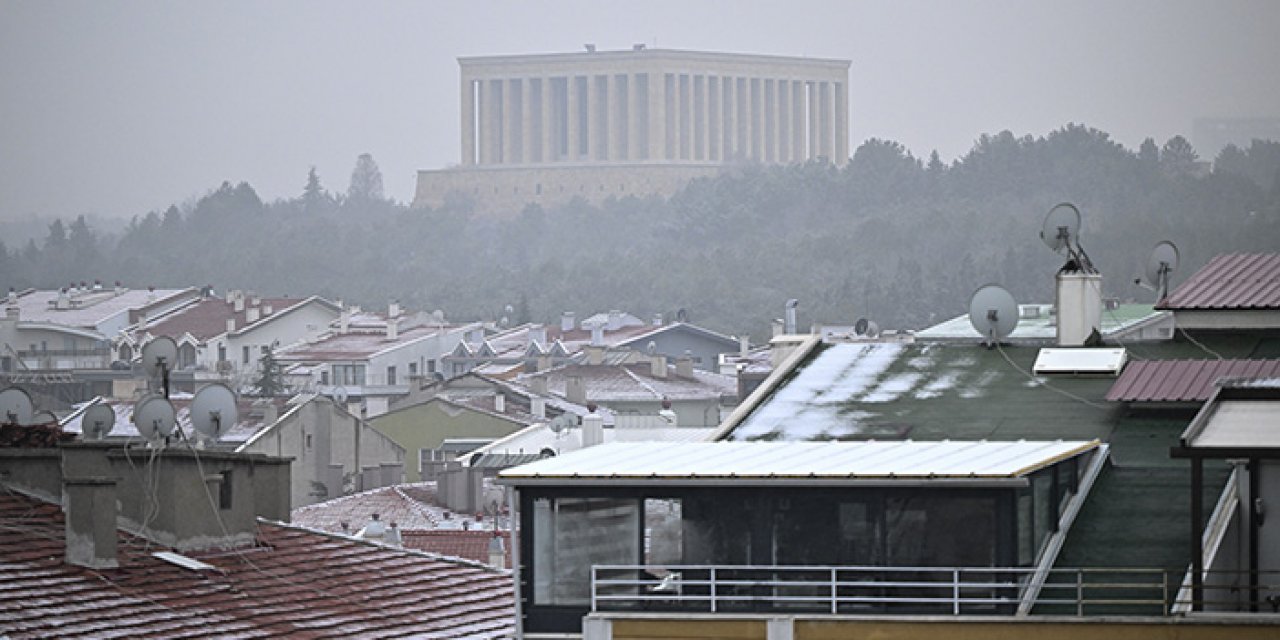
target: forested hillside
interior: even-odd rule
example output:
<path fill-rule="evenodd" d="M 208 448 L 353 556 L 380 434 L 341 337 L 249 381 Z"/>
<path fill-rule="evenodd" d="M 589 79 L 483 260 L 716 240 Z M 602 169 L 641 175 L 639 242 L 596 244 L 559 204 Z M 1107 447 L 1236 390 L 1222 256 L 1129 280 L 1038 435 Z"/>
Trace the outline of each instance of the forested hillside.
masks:
<path fill-rule="evenodd" d="M 1052 301 L 1052 276 L 1061 261 L 1037 239 L 1044 214 L 1057 202 L 1072 201 L 1084 214 L 1082 244 L 1105 275 L 1106 295 L 1149 302 L 1154 296 L 1132 284 L 1156 241 L 1171 239 L 1182 249 L 1183 267 L 1174 277 L 1175 285 L 1218 252 L 1280 250 L 1280 142 L 1256 142 L 1246 149 L 1226 148 L 1207 169 L 1181 136 L 1159 146 L 1149 140 L 1135 152 L 1112 141 L 1106 133 L 1073 124 L 1042 137 L 1017 137 L 1007 132 L 980 138 L 970 152 L 950 165 L 913 157 L 896 143 L 872 139 L 858 148 L 847 166 L 740 167 L 716 179 L 698 181 L 670 199 L 625 197 L 596 208 L 579 201 L 558 209 L 529 208 L 503 216 L 473 214 L 464 202 L 439 210 L 414 209 L 383 198 L 376 166 L 362 156 L 346 194 L 333 194 L 312 171 L 298 197 L 264 204 L 250 185 L 225 183 L 190 206 L 138 215 L 119 236 L 99 234 L 81 218 L 52 224 L 45 239 L 0 249 L 1 287 L 55 287 L 82 280 L 123 281 L 131 286 L 200 286 L 252 289 L 265 294 L 317 294 L 378 308 L 394 297 L 410 308 L 444 310 L 450 319 L 497 319 L 510 304 L 516 320 L 552 321 L 562 311 L 625 309 L 642 316 L 684 308 L 692 321 L 719 330 L 763 337 L 769 319 L 780 315 L 784 299 L 800 298 L 801 322 L 849 323 L 864 315 L 889 328 L 916 328 L 965 311 L 969 294 L 985 282 L 1000 282 L 1021 301 Z"/>

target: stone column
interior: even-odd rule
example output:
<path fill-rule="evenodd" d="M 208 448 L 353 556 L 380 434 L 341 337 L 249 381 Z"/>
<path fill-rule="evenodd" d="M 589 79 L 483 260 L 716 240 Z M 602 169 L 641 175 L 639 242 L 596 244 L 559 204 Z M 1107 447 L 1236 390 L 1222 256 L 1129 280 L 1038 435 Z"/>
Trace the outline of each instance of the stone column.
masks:
<path fill-rule="evenodd" d="M 580 143 L 579 139 L 580 127 L 580 116 L 579 101 L 584 98 L 580 94 L 580 86 L 578 77 L 571 75 L 567 77 L 566 100 L 567 124 L 567 159 L 572 162 L 580 160 Z"/>
<path fill-rule="evenodd" d="M 819 154 L 818 148 L 820 139 L 819 132 L 820 127 L 819 108 L 820 101 L 819 92 L 819 83 L 816 81 L 810 81 L 807 86 L 808 92 L 808 110 L 809 114 L 808 123 L 808 148 L 807 159 L 811 160 L 816 158 Z"/>
<path fill-rule="evenodd" d="M 819 117 L 820 121 L 819 136 L 819 155 L 825 157 L 829 162 L 834 162 L 832 143 L 834 139 L 832 97 L 831 83 L 823 81 L 820 85 L 820 102 Z"/>
<path fill-rule="evenodd" d="M 677 158 L 681 160 L 687 160 L 691 158 L 691 143 L 692 139 L 691 132 L 692 125 L 691 110 L 691 98 L 690 75 L 682 73 L 677 75 L 678 94 L 678 103 L 677 112 L 678 116 L 677 137 Z"/>
<path fill-rule="evenodd" d="M 736 79 L 730 76 L 726 76 L 722 78 L 722 105 L 723 116 L 722 129 L 722 153 L 725 161 L 735 161 L 738 150 L 737 143 L 737 110 Z"/>
<path fill-rule="evenodd" d="M 751 155 L 749 132 L 750 119 L 751 115 L 749 107 L 750 89 L 750 80 L 746 78 L 735 78 L 736 106 L 736 137 L 735 148 L 737 156 L 742 160 L 750 159 Z"/>
<path fill-rule="evenodd" d="M 848 89 L 846 83 L 838 82 L 835 86 L 835 123 L 836 165 L 841 166 L 848 162 L 849 158 L 848 106 Z"/>
<path fill-rule="evenodd" d="M 461 94 L 461 151 L 460 164 L 464 166 L 476 165 L 476 112 L 474 80 L 468 74 L 462 73 L 460 86 Z"/>
<path fill-rule="evenodd" d="M 801 80 L 792 81 L 792 103 L 791 114 L 792 120 L 791 126 L 792 162 L 804 162 L 806 158 L 805 110 L 805 82 Z"/>
<path fill-rule="evenodd" d="M 534 123 L 538 121 L 535 107 L 540 107 L 540 102 L 536 101 L 533 90 L 534 80 L 530 78 L 521 78 L 520 83 L 520 114 L 521 146 L 520 163 L 537 163 L 540 151 L 537 147 L 537 143 L 540 139 Z"/>
<path fill-rule="evenodd" d="M 763 158 L 766 163 L 775 163 L 777 159 L 777 82 L 770 78 L 762 79 L 764 102 L 764 116 L 763 121 L 764 127 L 764 151 Z"/>
<path fill-rule="evenodd" d="M 600 106 L 603 98 L 600 94 L 599 87 L 601 76 L 587 75 L 587 125 L 586 129 L 587 141 L 587 159 L 593 161 L 601 159 L 601 153 L 605 145 L 601 132 L 602 128 Z"/>
<path fill-rule="evenodd" d="M 708 75 L 706 79 L 707 111 L 707 159 L 711 161 L 721 161 L 721 150 L 723 138 L 722 126 L 723 114 L 721 80 L 719 76 Z"/>
<path fill-rule="evenodd" d="M 553 124 L 554 113 L 552 95 L 552 77 L 545 77 L 540 80 L 541 124 L 540 132 L 541 136 L 541 162 L 551 163 L 556 159 L 553 133 L 555 128 Z"/>
<path fill-rule="evenodd" d="M 492 89 L 488 80 L 479 80 L 476 84 L 476 89 L 478 106 L 477 121 L 478 128 L 477 133 L 478 140 L 477 149 L 479 157 L 478 164 L 484 165 L 493 163 L 491 144 L 493 136 L 489 128 L 492 115 L 491 95 Z"/>
<path fill-rule="evenodd" d="M 642 139 L 641 133 L 644 110 L 641 105 L 641 93 L 639 89 L 641 74 L 628 74 L 627 79 L 627 159 L 631 161 L 637 161 L 641 159 L 644 153 L 642 147 L 645 143 Z"/>
<path fill-rule="evenodd" d="M 791 81 L 780 80 L 776 82 L 777 86 L 774 90 L 778 96 L 778 104 L 777 123 L 773 125 L 778 128 L 778 161 L 783 164 L 790 163 L 791 159 Z"/>
<path fill-rule="evenodd" d="M 749 85 L 748 94 L 748 111 L 749 117 L 747 117 L 749 158 L 755 161 L 762 161 L 764 156 L 763 151 L 762 121 L 763 109 L 761 79 L 751 77 L 748 81 Z"/>
<path fill-rule="evenodd" d="M 651 161 L 665 160 L 666 136 L 665 126 L 666 122 L 665 106 L 666 102 L 664 73 L 649 73 L 647 79 L 648 125 L 646 142 L 648 151 L 647 159 Z"/>
<path fill-rule="evenodd" d="M 664 89 L 665 101 L 664 105 L 666 138 L 664 159 L 671 160 L 679 159 L 678 137 L 679 121 L 679 99 L 678 74 L 664 74 Z"/>

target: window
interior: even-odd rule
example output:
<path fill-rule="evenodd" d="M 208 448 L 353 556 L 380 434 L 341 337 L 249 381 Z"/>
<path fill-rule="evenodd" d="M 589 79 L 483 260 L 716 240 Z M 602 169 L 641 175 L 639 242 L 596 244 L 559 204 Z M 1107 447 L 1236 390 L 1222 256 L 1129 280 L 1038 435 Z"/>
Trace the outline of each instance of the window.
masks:
<path fill-rule="evenodd" d="M 433 375 L 436 371 L 436 364 L 435 360 L 427 360 L 427 372 Z"/>
<path fill-rule="evenodd" d="M 306 449 L 310 450 L 313 446 L 313 438 L 312 434 L 305 434 L 305 445 Z"/>
<path fill-rule="evenodd" d="M 233 498 L 232 488 L 233 472 L 230 470 L 225 470 L 221 472 L 221 481 L 219 485 L 219 508 L 223 510 L 227 510 L 232 508 L 232 496 Z"/>
<path fill-rule="evenodd" d="M 347 364 L 345 365 L 333 365 L 333 376 L 334 384 L 342 385 L 361 386 L 365 385 L 365 375 L 366 369 L 365 365 L 359 364 Z"/>
<path fill-rule="evenodd" d="M 394 366 L 388 366 L 386 372 L 386 384 L 390 386 L 397 384 L 396 367 Z"/>
<path fill-rule="evenodd" d="M 409 363 L 408 368 L 408 373 L 411 378 L 417 376 L 418 372 L 418 363 Z"/>
<path fill-rule="evenodd" d="M 326 385 L 326 386 L 330 384 L 330 378 L 329 371 L 321 371 L 320 382 L 321 385 Z"/>
<path fill-rule="evenodd" d="M 639 501 L 634 499 L 591 498 L 543 498 L 534 501 L 534 563 L 534 603 L 548 605 L 588 605 L 590 601 L 591 567 L 602 564 L 634 564 L 640 560 L 641 522 Z"/>
<path fill-rule="evenodd" d="M 218 358 L 218 362 L 223 362 L 227 360 L 227 352 L 225 344 L 219 344 L 217 348 Z"/>
<path fill-rule="evenodd" d="M 242 363 L 247 365 L 250 361 L 250 355 L 251 351 L 249 345 L 242 346 Z"/>

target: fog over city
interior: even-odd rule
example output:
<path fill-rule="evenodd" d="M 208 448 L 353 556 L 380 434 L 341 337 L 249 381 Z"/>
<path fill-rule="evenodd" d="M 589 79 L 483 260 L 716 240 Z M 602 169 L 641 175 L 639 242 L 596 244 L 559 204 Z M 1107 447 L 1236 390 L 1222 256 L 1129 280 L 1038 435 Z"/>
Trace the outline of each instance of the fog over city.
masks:
<path fill-rule="evenodd" d="M 849 150 L 871 137 L 897 141 L 921 159 L 936 149 L 946 163 L 966 154 L 983 133 L 1042 136 L 1071 122 L 1098 128 L 1133 150 L 1148 136 L 1160 143 L 1179 133 L 1191 139 L 1194 118 L 1280 116 L 1280 88 L 1274 68 L 1280 54 L 1280 3 L 1268 1 L 904 2 L 791 1 L 449 2 L 109 2 L 5 0 L 0 9 L 0 220 L 30 217 L 128 217 L 192 202 L 225 181 L 250 183 L 264 201 L 299 196 L 312 165 L 329 188 L 344 190 L 358 155 L 371 153 L 383 172 L 386 196 L 404 203 L 412 199 L 416 170 L 441 168 L 459 162 L 459 56 L 581 51 L 588 42 L 601 50 L 628 49 L 637 42 L 652 47 L 849 59 Z"/>

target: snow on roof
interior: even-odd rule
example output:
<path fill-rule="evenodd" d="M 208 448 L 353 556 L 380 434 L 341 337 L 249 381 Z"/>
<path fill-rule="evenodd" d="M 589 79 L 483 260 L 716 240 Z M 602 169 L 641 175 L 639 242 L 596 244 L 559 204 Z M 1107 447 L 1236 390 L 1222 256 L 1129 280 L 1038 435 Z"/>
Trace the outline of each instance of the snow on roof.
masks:
<path fill-rule="evenodd" d="M 545 423 L 538 423 L 476 449 L 470 455 L 507 455 L 538 454 L 545 450 L 550 450 L 558 455 L 582 449 L 582 428 L 569 428 L 556 433 Z M 715 432 L 716 428 L 674 427 L 648 428 L 615 428 L 602 429 L 604 443 L 621 442 L 664 442 L 671 443 L 704 441 Z"/>
<path fill-rule="evenodd" d="M 1011 341 L 1030 341 L 1053 340 L 1057 337 L 1056 317 L 1050 311 L 1052 305 L 1044 304 L 1020 305 L 1020 317 L 1014 330 L 1007 339 Z M 1149 305 L 1131 304 L 1121 304 L 1116 308 L 1103 312 L 1100 330 L 1105 338 L 1165 314 Z M 967 313 L 915 332 L 916 340 L 941 340 L 980 341 L 984 339 L 973 327 Z"/>
<path fill-rule="evenodd" d="M 785 442 L 618 443 L 599 446 L 505 470 L 499 474 L 500 480 L 516 485 L 549 480 L 567 484 L 607 481 L 678 480 L 714 480 L 786 482 L 858 481 L 963 480 L 994 480 L 1017 479 L 1060 461 L 1097 449 L 1101 443 L 1094 441 L 1017 441 Z"/>
<path fill-rule="evenodd" d="M 20 311 L 20 319 L 24 321 L 47 322 L 65 326 L 96 329 L 100 324 L 121 314 L 134 310 L 139 310 L 158 303 L 162 303 L 194 290 L 190 289 L 157 289 L 153 291 L 142 289 L 124 289 L 118 293 L 112 287 L 99 290 L 85 291 L 71 296 L 73 307 L 66 309 L 53 308 L 60 295 L 59 290 L 38 290 L 26 292 L 17 297 L 17 306 Z"/>
<path fill-rule="evenodd" d="M 115 425 L 106 438 L 112 440 L 123 438 L 142 438 L 132 420 L 133 410 L 137 403 L 133 400 L 105 399 L 97 398 L 91 401 L 77 405 L 75 409 L 60 425 L 65 433 L 83 434 L 82 420 L 88 407 L 97 404 L 106 404 L 116 413 Z M 245 442 L 260 430 L 271 425 L 264 421 L 257 399 L 247 398 L 237 398 L 238 421 L 219 438 L 219 443 L 231 445 Z M 195 433 L 191 423 L 189 406 L 194 396 L 189 393 L 171 393 L 169 399 L 175 408 L 177 425 L 175 431 L 190 435 Z M 284 401 L 280 399 L 270 399 L 277 408 L 277 415 L 281 414 Z"/>

